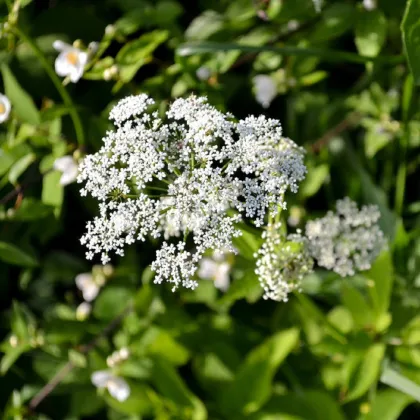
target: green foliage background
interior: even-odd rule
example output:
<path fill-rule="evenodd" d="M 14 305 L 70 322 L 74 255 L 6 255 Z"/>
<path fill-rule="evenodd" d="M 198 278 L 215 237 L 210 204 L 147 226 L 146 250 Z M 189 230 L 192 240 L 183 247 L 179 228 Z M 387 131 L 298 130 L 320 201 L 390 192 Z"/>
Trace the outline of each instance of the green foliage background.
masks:
<path fill-rule="evenodd" d="M 418 85 L 420 78 L 419 40 L 420 0 L 378 0 L 378 8 L 367 12 L 359 0 L 324 0 L 321 13 L 316 13 L 312 0 L 233 0 L 184 2 L 175 0 L 88 0 L 1 0 L 0 13 L 3 20 L 0 55 L 3 90 L 12 102 L 12 115 L 0 130 L 0 300 L 4 309 L 0 316 L 0 403 L 3 419 L 117 419 L 388 420 L 419 418 L 420 384 L 420 212 L 419 177 L 420 123 Z M 51 169 L 56 158 L 68 154 L 82 155 L 96 151 L 106 130 L 111 128 L 106 115 L 120 97 L 145 91 L 160 103 L 162 111 L 173 98 L 193 93 L 208 96 L 211 103 L 240 117 L 263 113 L 281 120 L 286 135 L 307 149 L 308 175 L 296 195 L 289 195 L 289 209 L 301 217 L 300 225 L 334 207 L 334 201 L 347 195 L 359 203 L 374 203 L 381 209 L 381 226 L 389 241 L 389 249 L 381 255 L 370 270 L 345 279 L 318 269 L 303 282 L 303 293 L 293 295 L 288 303 L 264 302 L 255 276 L 253 254 L 259 245 L 257 232 L 246 232 L 236 245 L 240 252 L 233 263 L 231 288 L 222 295 L 210 281 L 202 281 L 197 291 L 170 291 L 166 285 L 156 286 L 148 266 L 153 257 L 155 243 L 132 245 L 123 258 L 113 258 L 114 272 L 94 303 L 92 315 L 85 321 L 77 321 L 75 311 L 82 298 L 74 282 L 76 274 L 92 271 L 78 240 L 96 211 L 95 203 L 79 196 L 78 185 L 59 186 L 60 173 Z M 96 42 L 100 44 L 81 81 L 64 86 L 54 70 L 53 40 Z M 119 373 L 131 386 L 131 396 L 123 404 L 91 385 L 90 373 L 106 367 L 106 357 L 121 346 L 128 346 L 132 356 L 119 367 Z M 270 74 L 277 83 L 278 95 L 267 110 L 256 103 L 251 79 L 257 74 Z M 113 80 L 104 81 L 103 72 L 115 63 L 120 70 Z M 209 80 L 199 80 L 196 71 L 203 66 L 210 70 Z M 47 382 L 53 387 L 41 392 Z"/>

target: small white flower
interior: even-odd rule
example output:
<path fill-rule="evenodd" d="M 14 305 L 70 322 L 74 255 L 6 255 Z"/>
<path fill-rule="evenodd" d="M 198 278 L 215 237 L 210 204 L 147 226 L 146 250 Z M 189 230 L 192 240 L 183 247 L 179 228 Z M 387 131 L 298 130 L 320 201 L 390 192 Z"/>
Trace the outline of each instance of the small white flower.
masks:
<path fill-rule="evenodd" d="M 261 104 L 264 108 L 268 108 L 273 100 L 277 94 L 277 87 L 275 82 L 272 77 L 266 75 L 260 74 L 262 75 L 256 75 L 253 79 L 255 94 L 256 101 Z"/>
<path fill-rule="evenodd" d="M 19 343 L 18 337 L 14 334 L 12 334 L 9 338 L 9 342 L 11 346 L 11 347 L 16 348 Z"/>
<path fill-rule="evenodd" d="M 2 123 L 6 121 L 9 117 L 9 116 L 11 109 L 11 104 L 6 95 L 0 94 L 0 123 Z"/>
<path fill-rule="evenodd" d="M 204 66 L 200 66 L 196 71 L 196 75 L 198 79 L 202 81 L 206 81 L 210 78 L 211 74 L 211 72 L 209 68 Z"/>
<path fill-rule="evenodd" d="M 370 11 L 376 9 L 377 5 L 376 4 L 376 0 L 363 0 L 363 5 L 365 9 L 365 10 Z"/>
<path fill-rule="evenodd" d="M 61 53 L 58 56 L 55 61 L 55 69 L 56 73 L 60 76 L 69 76 L 71 81 L 75 83 L 83 76 L 84 68 L 88 60 L 88 53 L 81 50 L 63 42 L 59 40 L 53 42 L 53 47 Z"/>
<path fill-rule="evenodd" d="M 230 284 L 230 280 L 229 275 L 231 266 L 224 258 L 220 259 L 216 254 L 213 258 L 209 258 L 205 257 L 201 259 L 198 272 L 198 276 L 204 279 L 210 280 L 214 280 L 215 287 L 224 292 L 228 289 Z"/>
<path fill-rule="evenodd" d="M 83 302 L 77 307 L 76 312 L 76 319 L 80 321 L 84 321 L 89 315 L 91 311 L 91 305 L 87 302 Z"/>
<path fill-rule="evenodd" d="M 71 156 L 67 155 L 56 159 L 53 165 L 54 169 L 63 173 L 60 179 L 60 184 L 64 186 L 74 182 L 77 178 L 78 174 L 78 164 L 75 159 Z"/>
<path fill-rule="evenodd" d="M 119 349 L 119 355 L 121 360 L 127 360 L 130 354 L 130 352 L 128 348 L 126 347 L 121 347 L 123 348 Z"/>
<path fill-rule="evenodd" d="M 320 13 L 322 8 L 323 2 L 323 0 L 312 0 L 315 10 L 318 13 Z"/>
<path fill-rule="evenodd" d="M 113 375 L 109 370 L 103 370 L 94 372 L 91 376 L 91 380 L 93 384 L 98 388 L 107 388 L 110 394 L 116 399 L 121 402 L 125 401 L 129 396 L 131 391 L 129 386 L 127 382 L 123 378 Z"/>
<path fill-rule="evenodd" d="M 83 298 L 88 302 L 90 302 L 94 300 L 98 294 L 100 289 L 99 285 L 95 282 L 91 273 L 84 273 L 77 275 L 75 281 L 78 289 L 82 291 Z"/>

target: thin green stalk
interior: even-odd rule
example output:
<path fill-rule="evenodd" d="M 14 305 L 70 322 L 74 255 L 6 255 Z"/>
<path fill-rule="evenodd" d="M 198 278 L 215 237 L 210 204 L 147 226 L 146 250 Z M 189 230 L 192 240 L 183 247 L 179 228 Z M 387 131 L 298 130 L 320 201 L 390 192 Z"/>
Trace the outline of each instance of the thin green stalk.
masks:
<path fill-rule="evenodd" d="M 326 61 L 339 62 L 350 62 L 362 64 L 370 62 L 393 65 L 402 63 L 406 59 L 403 55 L 368 57 L 355 53 L 317 48 L 304 48 L 293 46 L 258 46 L 244 45 L 229 43 L 203 42 L 198 43 L 182 43 L 177 49 L 177 54 L 181 56 L 187 56 L 195 54 L 208 53 L 214 53 L 222 51 L 237 51 L 251 53 L 257 53 L 267 51 L 277 53 L 281 55 L 296 56 L 315 56 L 323 59 Z"/>
<path fill-rule="evenodd" d="M 69 109 L 69 113 L 72 120 L 78 144 L 82 148 L 85 144 L 83 126 L 79 115 L 75 109 L 73 101 L 61 82 L 54 70 L 46 58 L 35 42 L 30 39 L 21 29 L 15 26 L 11 29 L 18 37 L 29 45 L 40 61 L 51 80 L 59 93 L 64 103 Z"/>

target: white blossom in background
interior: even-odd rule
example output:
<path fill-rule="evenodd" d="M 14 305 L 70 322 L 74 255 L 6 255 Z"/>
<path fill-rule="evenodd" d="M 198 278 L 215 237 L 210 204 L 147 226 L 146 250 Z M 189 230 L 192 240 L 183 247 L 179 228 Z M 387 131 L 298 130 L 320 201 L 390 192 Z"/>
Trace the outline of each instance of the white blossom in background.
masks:
<path fill-rule="evenodd" d="M 323 2 L 323 0 L 312 0 L 315 10 L 318 13 L 320 13 L 322 8 Z"/>
<path fill-rule="evenodd" d="M 59 53 L 55 61 L 55 70 L 58 75 L 64 77 L 69 76 L 70 80 L 75 83 L 79 81 L 83 74 L 85 66 L 88 60 L 88 53 L 70 45 L 59 40 L 53 42 L 53 46 Z"/>
<path fill-rule="evenodd" d="M 211 70 L 208 67 L 202 66 L 196 70 L 196 75 L 198 79 L 202 81 L 206 81 L 210 78 L 211 74 Z"/>
<path fill-rule="evenodd" d="M 268 108 L 273 100 L 277 94 L 277 86 L 275 81 L 272 77 L 268 75 L 261 74 L 253 77 L 254 90 L 255 96 L 256 101 L 261 104 L 264 108 Z"/>
<path fill-rule="evenodd" d="M 120 348 L 122 349 L 117 350 L 107 357 L 106 362 L 107 362 L 107 366 L 111 368 L 114 367 L 119 364 L 128 359 L 130 355 L 129 349 L 125 347 Z"/>
<path fill-rule="evenodd" d="M 387 244 L 384 236 L 377 223 L 380 217 L 380 213 L 378 207 L 374 205 L 363 206 L 359 211 L 356 204 L 347 197 L 336 202 L 336 212 L 329 211 L 324 217 L 310 221 L 306 224 L 306 236 L 309 242 L 310 253 L 319 265 L 335 272 L 344 277 L 354 275 L 356 271 L 368 270 L 374 260 Z"/>
<path fill-rule="evenodd" d="M 9 117 L 11 109 L 11 105 L 10 101 L 7 96 L 3 95 L 5 94 L 0 94 L 0 123 L 2 123 L 6 121 Z"/>
<path fill-rule="evenodd" d="M 229 287 L 230 283 L 230 276 L 231 264 L 227 261 L 225 253 L 219 252 L 214 252 L 212 258 L 207 257 L 203 257 L 200 261 L 199 265 L 198 274 L 200 278 L 214 281 L 214 286 L 225 293 Z"/>
<path fill-rule="evenodd" d="M 91 312 L 92 308 L 90 303 L 86 302 L 81 302 L 76 309 L 76 319 L 80 321 L 83 321 L 87 319 Z"/>
<path fill-rule="evenodd" d="M 312 272 L 313 265 L 313 261 L 308 252 L 306 240 L 299 232 L 295 234 L 285 237 L 281 231 L 281 223 L 270 223 L 262 236 L 265 240 L 255 256 L 257 258 L 256 269 L 257 274 L 264 290 L 263 298 L 284 302 L 288 301 L 288 295 L 292 292 L 300 289 L 301 281 L 306 274 Z"/>
<path fill-rule="evenodd" d="M 363 0 L 363 5 L 365 9 L 365 10 L 370 11 L 376 9 L 377 6 L 376 1 L 377 0 Z"/>
<path fill-rule="evenodd" d="M 55 160 L 53 166 L 54 169 L 63 173 L 60 179 L 60 184 L 64 186 L 72 183 L 76 181 L 78 174 L 78 163 L 72 156 L 68 155 L 67 156 L 63 156 Z"/>
<path fill-rule="evenodd" d="M 99 292 L 101 286 L 97 283 L 91 273 L 82 273 L 77 275 L 75 279 L 76 285 L 78 289 L 82 292 L 83 297 L 86 302 L 92 302 L 97 296 Z"/>
<path fill-rule="evenodd" d="M 275 216 L 280 208 L 286 208 L 284 196 L 287 190 L 296 192 L 300 181 L 304 180 L 306 169 L 303 160 L 304 151 L 291 140 L 283 137 L 280 121 L 262 116 L 235 121 L 232 115 L 223 113 L 207 103 L 207 98 L 192 97 L 174 100 L 162 119 L 153 109 L 154 101 L 145 94 L 124 98 L 111 110 L 110 117 L 116 127 L 114 131 L 109 131 L 103 140 L 103 147 L 96 153 L 86 157 L 80 165 L 78 181 L 85 183 L 80 194 L 95 197 L 99 203 L 99 214 L 87 224 L 87 231 L 80 241 L 87 247 L 87 259 L 99 254 L 104 265 L 110 261 L 110 251 L 123 256 L 125 246 L 151 237 L 164 239 L 152 265 L 155 275 L 154 283 L 170 282 L 174 290 L 179 286 L 193 288 L 197 286 L 196 275 L 199 263 L 207 251 L 235 252 L 232 240 L 242 234 L 237 224 L 246 219 L 258 226 L 263 226 L 266 215 Z"/>
<path fill-rule="evenodd" d="M 92 384 L 98 388 L 107 388 L 111 396 L 121 402 L 125 401 L 129 396 L 131 391 L 130 387 L 126 381 L 122 378 L 113 374 L 111 371 L 105 370 L 101 370 L 92 373 L 91 378 Z"/>

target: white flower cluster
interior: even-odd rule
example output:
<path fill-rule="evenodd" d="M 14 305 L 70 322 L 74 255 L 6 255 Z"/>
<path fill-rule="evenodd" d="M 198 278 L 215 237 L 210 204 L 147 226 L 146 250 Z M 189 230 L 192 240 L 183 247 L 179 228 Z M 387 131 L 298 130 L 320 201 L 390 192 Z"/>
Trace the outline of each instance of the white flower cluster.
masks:
<path fill-rule="evenodd" d="M 311 254 L 317 261 L 318 265 L 333 271 L 344 277 L 354 275 L 356 271 L 368 270 L 372 262 L 386 245 L 386 241 L 382 232 L 377 224 L 380 217 L 380 213 L 376 205 L 363 206 L 359 211 L 356 203 L 347 198 L 345 198 L 336 202 L 336 212 L 329 211 L 324 217 L 306 223 L 306 236 L 309 242 L 309 249 Z"/>
<path fill-rule="evenodd" d="M 312 271 L 313 261 L 308 251 L 307 242 L 306 238 L 301 235 L 299 231 L 295 234 L 286 236 L 281 232 L 281 223 L 269 223 L 266 230 L 263 234 L 264 242 L 255 256 L 257 259 L 257 264 L 256 273 L 264 290 L 263 298 L 287 302 L 289 293 L 299 289 L 300 283 L 304 276 Z"/>
<path fill-rule="evenodd" d="M 207 250 L 226 252 L 235 252 L 231 241 L 242 233 L 236 225 L 246 216 L 258 226 L 263 225 L 266 214 L 275 215 L 280 207 L 285 207 L 284 195 L 287 190 L 295 191 L 307 172 L 303 162 L 303 150 L 290 140 L 283 137 L 279 121 L 261 116 L 235 121 L 232 115 L 222 113 L 207 103 L 207 99 L 193 96 L 186 99 L 177 99 L 169 107 L 164 119 L 152 110 L 155 101 L 144 94 L 123 99 L 111 110 L 110 119 L 115 122 L 116 130 L 107 132 L 103 146 L 97 153 L 86 157 L 81 164 L 78 182 L 85 182 L 81 195 L 89 194 L 99 201 L 99 215 L 87 224 L 87 232 L 80 241 L 88 248 L 87 259 L 99 253 L 104 264 L 108 263 L 110 250 L 123 256 L 125 245 L 145 240 L 147 236 L 165 238 L 162 247 L 158 250 L 152 266 L 156 273 L 155 282 L 169 281 L 174 289 L 180 285 L 191 288 L 196 286 L 194 279 L 199 261 Z"/>

